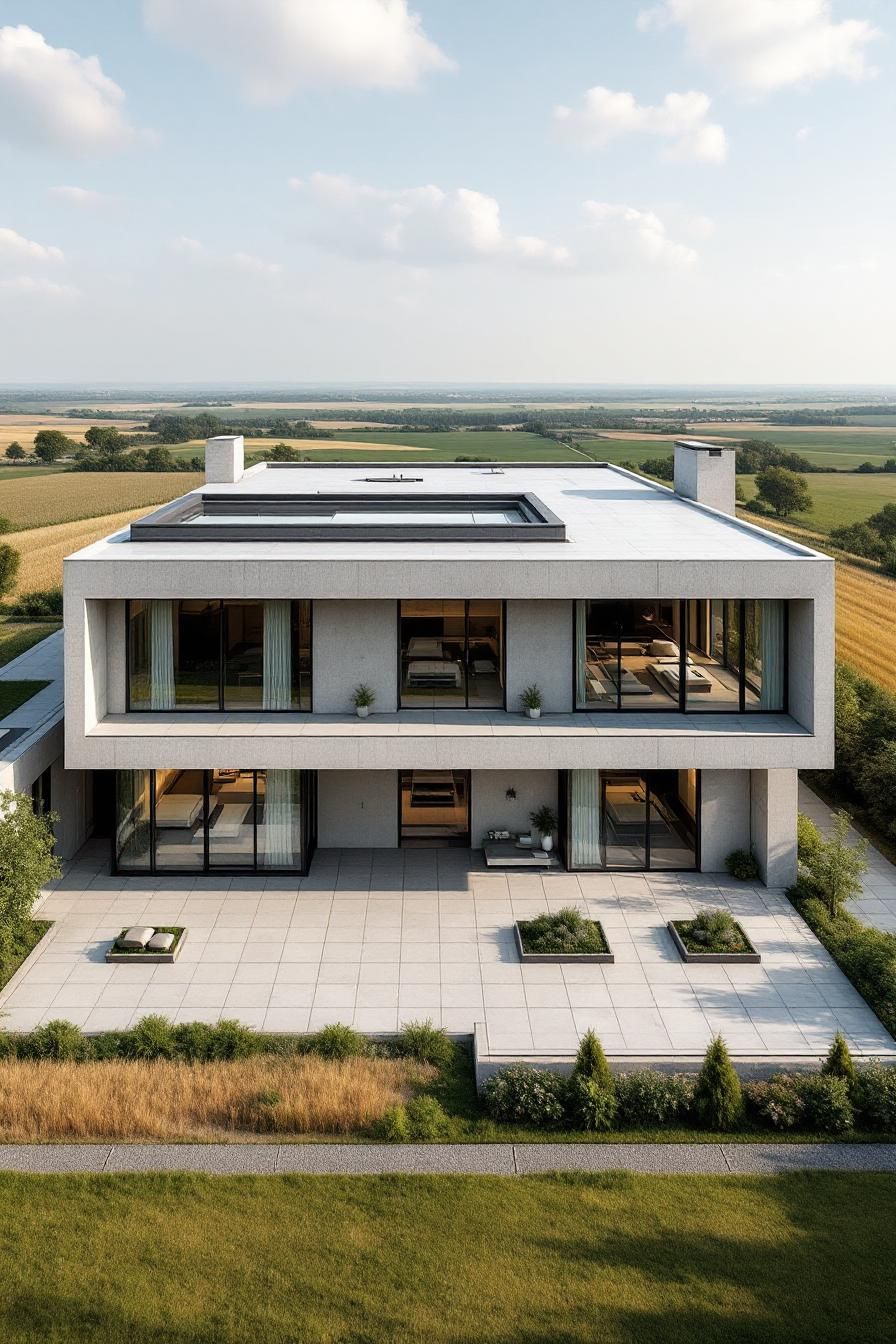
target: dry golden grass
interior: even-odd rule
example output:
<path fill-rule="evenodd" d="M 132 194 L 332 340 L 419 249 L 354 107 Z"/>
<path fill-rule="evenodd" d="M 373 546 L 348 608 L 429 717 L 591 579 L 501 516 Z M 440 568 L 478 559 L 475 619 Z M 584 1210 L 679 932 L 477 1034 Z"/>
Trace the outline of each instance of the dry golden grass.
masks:
<path fill-rule="evenodd" d="M 838 561 L 836 579 L 836 643 L 838 659 L 849 663 L 891 691 L 896 691 L 896 622 L 893 617 L 893 609 L 896 602 L 896 580 Z"/>
<path fill-rule="evenodd" d="M 146 513 L 147 508 L 138 508 L 121 513 L 7 534 L 1 539 L 21 552 L 21 562 L 16 584 L 10 599 L 25 593 L 61 586 L 63 575 L 63 560 L 72 553 L 106 536 Z"/>
<path fill-rule="evenodd" d="M 9 517 L 17 531 L 77 521 L 165 503 L 201 484 L 204 477 L 199 473 L 166 472 L 154 473 L 67 473 L 0 481 L 0 515 Z"/>
<path fill-rule="evenodd" d="M 88 419 L 50 416 L 35 414 L 0 415 L 0 453 L 5 452 L 6 447 L 13 441 L 20 443 L 29 453 L 32 449 L 34 437 L 40 429 L 57 429 L 76 442 L 83 442 L 84 433 L 92 422 Z M 96 421 L 103 426 L 114 426 L 123 430 L 136 428 L 140 422 L 132 419 L 122 419 Z"/>
<path fill-rule="evenodd" d="M 77 1063 L 15 1060 L 0 1061 L 0 1142 L 207 1139 L 255 1134 L 346 1134 L 368 1128 L 390 1107 L 410 1098 L 415 1086 L 431 1079 L 435 1070 L 408 1060 L 360 1059 L 329 1061 L 313 1056 L 282 1058 L 259 1056 L 245 1060 L 196 1065 L 167 1061 L 140 1062 L 118 1061 Z"/>

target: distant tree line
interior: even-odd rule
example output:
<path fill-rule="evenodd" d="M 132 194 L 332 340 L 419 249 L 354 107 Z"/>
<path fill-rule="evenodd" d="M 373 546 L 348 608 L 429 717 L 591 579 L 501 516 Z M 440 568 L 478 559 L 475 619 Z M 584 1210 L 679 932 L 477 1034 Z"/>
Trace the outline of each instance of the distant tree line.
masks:
<path fill-rule="evenodd" d="M 225 420 L 209 412 L 202 412 L 194 416 L 163 414 L 154 415 L 148 422 L 147 429 L 156 436 L 158 442 L 165 444 L 181 443 L 197 439 L 205 439 L 223 434 L 249 434 L 254 437 L 334 438 L 332 431 L 313 426 L 307 419 L 290 420 L 281 416 L 256 416 L 250 421 Z"/>

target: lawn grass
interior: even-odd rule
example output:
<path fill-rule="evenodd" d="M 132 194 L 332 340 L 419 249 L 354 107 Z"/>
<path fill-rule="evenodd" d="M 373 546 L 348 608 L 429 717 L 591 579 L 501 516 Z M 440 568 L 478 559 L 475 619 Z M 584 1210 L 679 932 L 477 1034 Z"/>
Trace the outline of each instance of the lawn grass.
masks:
<path fill-rule="evenodd" d="M 210 1177 L 170 1174 L 101 1176 L 0 1176 L 0 1331 L 5 1344 L 41 1339 L 56 1344 L 288 1344 L 302 1340 L 363 1344 L 467 1344 L 580 1344 L 693 1344 L 882 1342 L 892 1338 L 893 1265 L 896 1254 L 896 1177 L 814 1172 L 772 1177 L 581 1175 L 529 1177 Z"/>
<path fill-rule="evenodd" d="M 896 474 L 869 474 L 817 473 L 805 477 L 813 503 L 812 509 L 792 519 L 800 526 L 826 534 L 836 527 L 863 520 L 889 503 L 896 502 Z M 737 478 L 743 487 L 746 498 L 752 498 L 756 494 L 755 477 L 743 475 Z"/>
<path fill-rule="evenodd" d="M 34 680 L 26 681 L 12 680 L 4 681 L 0 680 L 0 720 L 26 702 L 50 683 L 44 680 Z"/>
<path fill-rule="evenodd" d="M 4 666 L 61 627 L 59 623 L 47 622 L 13 622 L 5 615 L 0 615 L 0 666 Z"/>
<path fill-rule="evenodd" d="M 6 954 L 0 953 L 0 990 L 4 987 L 41 940 L 51 926 L 51 921 L 27 920 L 20 933 L 14 936 L 9 950 Z M 0 1017 L 0 1028 L 2 1028 L 2 1017 Z"/>

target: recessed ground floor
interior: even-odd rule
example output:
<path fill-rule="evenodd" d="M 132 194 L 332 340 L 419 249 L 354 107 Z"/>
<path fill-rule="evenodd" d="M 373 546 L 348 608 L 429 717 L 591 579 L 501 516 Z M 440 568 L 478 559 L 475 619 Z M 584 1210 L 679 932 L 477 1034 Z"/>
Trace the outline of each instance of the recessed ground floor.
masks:
<path fill-rule="evenodd" d="M 265 1030 L 299 1032 L 342 1021 L 368 1032 L 392 1032 L 404 1021 L 428 1017 L 455 1033 L 479 1032 L 484 1052 L 507 1057 L 571 1053 L 587 1027 L 597 1031 L 612 1058 L 693 1057 L 721 1030 L 735 1058 L 755 1060 L 818 1058 L 839 1028 L 857 1055 L 889 1055 L 896 1045 L 780 891 L 704 872 L 486 872 L 480 851 L 461 848 L 317 848 L 307 875 L 218 874 L 109 876 L 109 845 L 94 840 L 45 895 L 36 913 L 55 922 L 52 931 L 0 995 L 5 1027 L 20 1031 L 61 1016 L 91 1031 L 126 1027 L 148 1013 L 163 1013 L 178 1021 L 231 1017 Z M 572 904 L 603 923 L 616 958 L 614 965 L 520 965 L 513 938 L 513 921 Z M 763 957 L 756 965 L 696 966 L 681 963 L 665 924 L 689 916 L 705 905 L 730 909 Z M 124 926 L 135 922 L 187 926 L 188 940 L 176 964 L 158 966 L 106 965 L 105 950 Z"/>

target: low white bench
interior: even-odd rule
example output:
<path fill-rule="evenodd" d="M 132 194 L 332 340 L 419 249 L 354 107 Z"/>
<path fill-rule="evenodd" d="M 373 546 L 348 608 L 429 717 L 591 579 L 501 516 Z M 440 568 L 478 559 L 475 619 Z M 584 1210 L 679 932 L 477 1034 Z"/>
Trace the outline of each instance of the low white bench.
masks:
<path fill-rule="evenodd" d="M 238 838 L 247 818 L 251 811 L 251 807 L 244 804 L 223 804 L 216 816 L 212 819 L 210 828 L 213 833 L 221 838 Z"/>

